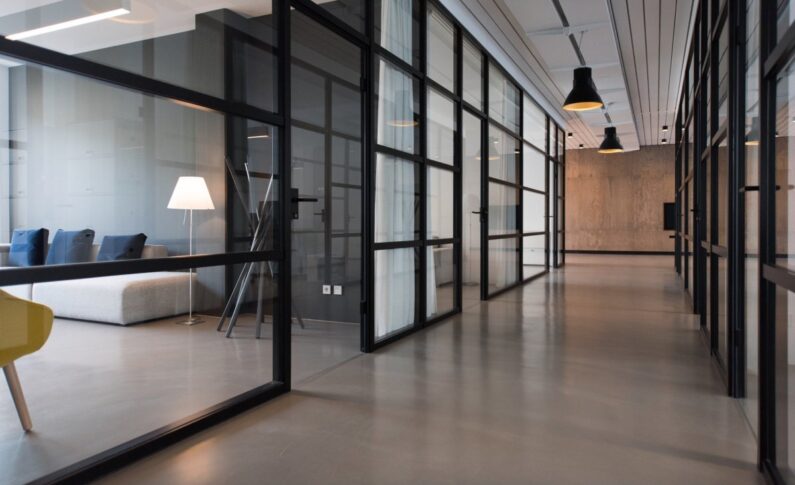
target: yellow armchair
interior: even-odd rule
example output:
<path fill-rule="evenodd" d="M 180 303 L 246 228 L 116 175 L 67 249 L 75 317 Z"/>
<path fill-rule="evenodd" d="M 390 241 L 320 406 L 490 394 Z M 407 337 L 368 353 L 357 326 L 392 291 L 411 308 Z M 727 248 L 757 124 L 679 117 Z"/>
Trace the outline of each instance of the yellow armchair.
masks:
<path fill-rule="evenodd" d="M 30 354 L 40 349 L 48 339 L 52 328 L 53 318 L 53 312 L 49 307 L 12 296 L 0 289 L 0 367 L 2 367 L 23 428 L 26 432 L 32 428 L 32 424 L 17 373 L 13 362 L 20 357 Z"/>

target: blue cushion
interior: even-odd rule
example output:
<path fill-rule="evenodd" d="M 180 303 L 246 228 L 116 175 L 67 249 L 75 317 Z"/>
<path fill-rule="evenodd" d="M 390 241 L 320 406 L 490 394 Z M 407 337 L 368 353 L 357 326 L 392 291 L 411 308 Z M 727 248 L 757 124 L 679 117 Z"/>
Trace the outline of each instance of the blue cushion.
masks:
<path fill-rule="evenodd" d="M 46 262 L 47 265 L 77 263 L 90 261 L 93 242 L 95 234 L 93 230 L 87 229 L 79 231 L 64 231 L 59 229 L 54 236 L 47 255 Z"/>
<path fill-rule="evenodd" d="M 44 263 L 45 251 L 49 233 L 48 229 L 40 228 L 42 229 L 20 230 L 13 231 L 8 261 L 9 266 L 24 267 L 29 266 L 40 265 Z"/>
<path fill-rule="evenodd" d="M 134 235 L 105 236 L 102 241 L 96 261 L 110 261 L 136 259 L 142 258 L 141 257 L 147 236 L 142 233 Z"/>

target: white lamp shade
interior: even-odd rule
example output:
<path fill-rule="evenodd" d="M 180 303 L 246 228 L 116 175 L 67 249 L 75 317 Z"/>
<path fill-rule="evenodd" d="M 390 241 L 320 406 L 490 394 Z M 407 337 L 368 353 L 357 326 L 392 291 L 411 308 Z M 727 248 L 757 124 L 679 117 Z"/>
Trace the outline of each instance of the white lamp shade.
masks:
<path fill-rule="evenodd" d="M 203 177 L 191 176 L 181 176 L 178 180 L 170 199 L 167 208 L 172 209 L 195 210 L 212 210 L 215 208 L 213 203 L 206 183 Z"/>

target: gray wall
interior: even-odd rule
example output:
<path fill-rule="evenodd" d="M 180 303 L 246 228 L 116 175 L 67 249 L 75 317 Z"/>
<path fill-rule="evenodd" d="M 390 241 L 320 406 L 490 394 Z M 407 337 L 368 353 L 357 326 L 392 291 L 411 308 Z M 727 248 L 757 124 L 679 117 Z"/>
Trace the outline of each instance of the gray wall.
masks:
<path fill-rule="evenodd" d="M 674 145 L 669 145 L 643 147 L 638 151 L 609 155 L 599 154 L 595 149 L 571 150 L 566 151 L 566 250 L 662 251 L 673 251 L 674 243 L 669 237 L 673 232 L 663 230 L 663 202 L 674 202 Z"/>

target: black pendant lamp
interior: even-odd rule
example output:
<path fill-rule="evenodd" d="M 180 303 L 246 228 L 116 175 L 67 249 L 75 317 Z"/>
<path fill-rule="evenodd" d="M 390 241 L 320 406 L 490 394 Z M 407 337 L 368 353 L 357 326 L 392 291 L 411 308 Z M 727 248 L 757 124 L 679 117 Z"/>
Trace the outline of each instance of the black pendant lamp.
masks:
<path fill-rule="evenodd" d="M 622 153 L 624 150 L 617 135 L 615 127 L 605 127 L 605 137 L 598 149 L 599 153 L 605 154 Z"/>
<path fill-rule="evenodd" d="M 563 109 L 569 111 L 586 111 L 600 108 L 604 106 L 603 102 L 597 91 L 593 81 L 591 68 L 585 67 L 581 67 L 574 70 L 573 88 L 564 102 Z"/>

